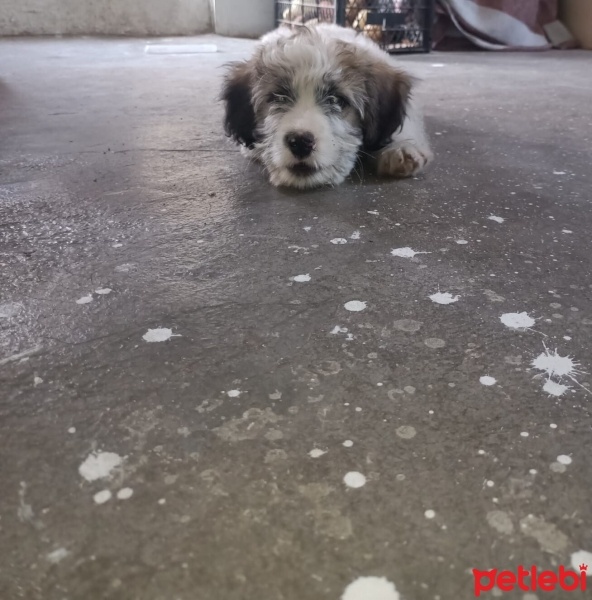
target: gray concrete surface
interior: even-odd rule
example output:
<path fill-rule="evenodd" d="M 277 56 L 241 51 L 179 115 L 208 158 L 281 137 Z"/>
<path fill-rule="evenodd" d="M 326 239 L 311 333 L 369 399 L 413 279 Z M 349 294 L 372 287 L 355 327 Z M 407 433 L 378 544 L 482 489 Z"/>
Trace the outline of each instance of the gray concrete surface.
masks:
<path fill-rule="evenodd" d="M 188 56 L 145 55 L 142 41 L 0 41 L 0 271 L 0 598 L 7 600 L 311 600 L 340 598 L 349 584 L 365 576 L 387 577 L 403 600 L 461 600 L 473 598 L 472 568 L 553 567 L 592 556 L 591 400 L 592 343 L 590 54 L 578 53 L 430 55 L 401 59 L 425 79 L 420 91 L 438 159 L 430 173 L 411 181 L 379 181 L 367 170 L 338 188 L 301 193 L 273 189 L 221 134 L 221 107 L 215 102 L 222 63 L 244 56 L 251 42 L 204 38 L 219 45 L 219 53 Z M 551 380 L 570 387 L 560 398 L 543 391 L 548 378 L 531 364 L 547 347 L 552 365 L 573 375 Z M 499 318 L 506 313 L 524 313 L 536 320 L 529 330 L 510 329 Z M 504 592 L 511 599 L 586 597 L 584 593 Z M 154 328 L 169 328 L 176 337 L 150 344 L 142 336 Z M 366 484 L 354 489 L 343 482 L 349 471 L 364 474 Z M 428 298 L 438 291 L 460 297 L 454 304 L 437 304 Z M 402 246 L 426 253 L 407 260 L 390 254 Z M 360 313 L 343 308 L 352 299 L 367 303 Z M 308 284 L 291 281 L 298 274 L 311 274 Z"/>
<path fill-rule="evenodd" d="M 159 35 L 194 35 L 212 30 L 211 0 L 14 0 L 0 0 L 0 35 L 6 36 L 35 35 L 132 35 L 138 36 Z"/>

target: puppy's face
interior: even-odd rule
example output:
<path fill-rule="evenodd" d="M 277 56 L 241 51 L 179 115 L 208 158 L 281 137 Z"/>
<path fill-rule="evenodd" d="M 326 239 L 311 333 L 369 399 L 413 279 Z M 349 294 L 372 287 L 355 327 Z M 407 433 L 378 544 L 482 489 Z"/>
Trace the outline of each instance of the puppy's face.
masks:
<path fill-rule="evenodd" d="M 411 82 L 407 76 L 363 48 L 334 39 L 325 39 L 314 31 L 302 30 L 293 36 L 280 38 L 261 46 L 250 61 L 232 65 L 226 80 L 222 96 L 226 103 L 226 131 L 237 141 L 250 149 L 263 164 L 273 185 L 307 188 L 328 184 L 340 184 L 353 168 L 360 149 L 375 150 L 388 143 L 391 135 L 402 123 Z"/>

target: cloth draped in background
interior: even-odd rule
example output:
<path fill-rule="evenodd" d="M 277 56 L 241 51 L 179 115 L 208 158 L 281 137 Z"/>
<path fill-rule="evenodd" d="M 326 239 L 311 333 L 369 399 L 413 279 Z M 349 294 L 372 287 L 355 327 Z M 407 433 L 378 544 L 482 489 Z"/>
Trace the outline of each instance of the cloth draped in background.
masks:
<path fill-rule="evenodd" d="M 558 0 L 438 0 L 437 10 L 439 21 L 435 30 L 434 40 L 437 48 L 451 31 L 446 26 L 452 23 L 457 31 L 474 44 L 482 48 L 492 50 L 536 50 L 549 49 L 550 45 L 543 28 L 557 19 Z"/>

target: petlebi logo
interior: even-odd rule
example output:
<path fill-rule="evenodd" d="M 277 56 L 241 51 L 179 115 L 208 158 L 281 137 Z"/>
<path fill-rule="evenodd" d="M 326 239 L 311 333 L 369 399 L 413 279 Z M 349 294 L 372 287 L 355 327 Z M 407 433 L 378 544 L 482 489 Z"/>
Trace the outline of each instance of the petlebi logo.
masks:
<path fill-rule="evenodd" d="M 535 565 L 526 570 L 521 564 L 516 571 L 492 569 L 484 571 L 473 569 L 474 585 L 474 594 L 477 598 L 483 593 L 496 588 L 503 592 L 509 592 L 515 590 L 520 590 L 526 592 L 551 592 L 559 589 L 567 592 L 586 591 L 588 564 L 579 564 L 579 573 L 575 570 L 560 566 L 557 572 L 548 570 L 539 571 Z"/>

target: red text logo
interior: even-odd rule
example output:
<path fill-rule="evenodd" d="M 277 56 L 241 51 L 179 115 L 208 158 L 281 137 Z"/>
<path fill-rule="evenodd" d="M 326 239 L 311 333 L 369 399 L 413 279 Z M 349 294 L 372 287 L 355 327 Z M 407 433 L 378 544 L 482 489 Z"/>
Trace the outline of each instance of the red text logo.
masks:
<path fill-rule="evenodd" d="M 560 566 L 558 572 L 550 571 L 538 571 L 536 566 L 531 566 L 530 571 L 519 565 L 517 572 L 507 570 L 501 571 L 494 569 L 483 572 L 473 568 L 474 586 L 474 595 L 478 597 L 484 592 L 489 591 L 496 587 L 501 591 L 508 592 L 517 589 L 524 591 L 553 591 L 559 589 L 566 591 L 586 591 L 586 585 L 588 565 L 582 564 L 579 568 L 579 573 L 573 570 L 568 570 Z"/>

